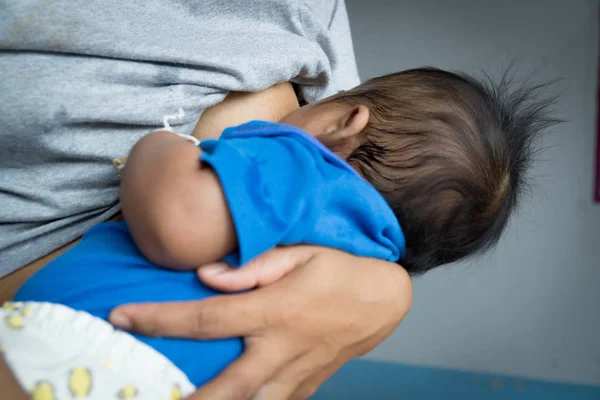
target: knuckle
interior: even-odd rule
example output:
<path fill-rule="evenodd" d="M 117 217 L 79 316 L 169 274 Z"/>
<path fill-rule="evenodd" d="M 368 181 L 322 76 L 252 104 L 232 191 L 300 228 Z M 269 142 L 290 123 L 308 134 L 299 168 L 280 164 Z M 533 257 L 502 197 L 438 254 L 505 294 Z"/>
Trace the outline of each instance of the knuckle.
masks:
<path fill-rule="evenodd" d="M 145 322 L 137 321 L 133 321 L 130 331 L 142 333 L 147 336 L 154 337 L 160 335 L 160 330 L 156 324 L 149 321 L 143 321 Z"/>
<path fill-rule="evenodd" d="M 280 327 L 293 326 L 298 326 L 299 319 L 302 317 L 302 313 L 298 306 L 292 301 L 289 300 L 281 303 L 264 313 L 267 326 L 276 326 Z"/>
<path fill-rule="evenodd" d="M 206 333 L 207 329 L 213 328 L 216 322 L 215 315 L 209 308 L 199 306 L 194 312 L 194 317 L 190 320 L 191 324 L 190 327 L 192 336 L 199 337 Z"/>
<path fill-rule="evenodd" d="M 161 324 L 160 326 L 161 319 L 156 316 L 161 314 L 154 312 L 154 308 L 150 307 L 146 309 L 143 308 L 135 310 L 132 313 L 128 313 L 128 318 L 131 324 L 126 329 L 127 331 L 139 333 L 148 336 L 156 336 L 161 334 Z"/>

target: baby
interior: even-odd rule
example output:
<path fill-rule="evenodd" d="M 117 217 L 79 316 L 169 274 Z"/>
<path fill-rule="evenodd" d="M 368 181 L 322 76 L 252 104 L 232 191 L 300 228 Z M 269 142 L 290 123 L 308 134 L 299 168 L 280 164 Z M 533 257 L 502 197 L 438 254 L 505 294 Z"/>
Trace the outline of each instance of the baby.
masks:
<path fill-rule="evenodd" d="M 554 121 L 546 116 L 548 102 L 536 102 L 536 90 L 520 89 L 510 93 L 506 80 L 496 87 L 465 76 L 435 69 L 414 69 L 373 79 L 353 89 L 291 112 L 278 123 L 256 121 L 225 130 L 221 138 L 202 141 L 197 147 L 172 132 L 159 132 L 146 136 L 132 149 L 122 176 L 121 198 L 124 221 L 100 224 L 84 235 L 82 242 L 30 278 L 1 313 L 0 340 L 6 359 L 24 388 L 40 398 L 130 399 L 179 399 L 218 374 L 242 352 L 242 339 L 203 341 L 135 336 L 115 330 L 106 322 L 110 309 L 130 302 L 196 300 L 218 294 L 196 280 L 195 268 L 222 259 L 238 267 L 276 246 L 306 243 L 336 248 L 356 255 L 398 262 L 415 276 L 435 267 L 482 252 L 497 243 L 519 198 L 537 134 Z"/>

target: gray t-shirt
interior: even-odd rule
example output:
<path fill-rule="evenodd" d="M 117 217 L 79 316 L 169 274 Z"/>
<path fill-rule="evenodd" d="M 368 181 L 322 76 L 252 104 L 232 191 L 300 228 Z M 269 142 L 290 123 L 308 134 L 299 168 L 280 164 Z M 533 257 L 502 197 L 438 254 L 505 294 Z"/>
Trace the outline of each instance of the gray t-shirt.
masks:
<path fill-rule="evenodd" d="M 5 275 L 82 235 L 87 229 L 118 211 L 118 176 L 112 166 L 112 159 L 126 155 L 137 139 L 162 126 L 162 117 L 181 108 L 186 112 L 185 119 L 173 125 L 178 132 L 190 133 L 203 110 L 221 101 L 229 91 L 259 91 L 283 80 L 298 83 L 305 99 L 310 102 L 359 84 L 345 4 L 342 0 L 162 0 L 151 1 L 79 0 L 0 0 L 0 243 L 0 277 Z"/>

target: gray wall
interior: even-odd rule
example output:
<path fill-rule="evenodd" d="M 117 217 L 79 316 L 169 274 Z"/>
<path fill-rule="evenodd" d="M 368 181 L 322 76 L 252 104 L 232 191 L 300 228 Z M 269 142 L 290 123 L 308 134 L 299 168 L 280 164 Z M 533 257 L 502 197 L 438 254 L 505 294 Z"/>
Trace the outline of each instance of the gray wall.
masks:
<path fill-rule="evenodd" d="M 542 143 L 547 146 L 533 172 L 536 186 L 494 253 L 475 261 L 443 268 L 415 281 L 414 307 L 405 322 L 390 339 L 367 357 L 375 359 L 517 375 L 554 380 L 600 384 L 600 205 L 592 204 L 596 106 L 596 85 L 598 50 L 598 2 L 591 0 L 537 0 L 519 1 L 347 0 L 359 69 L 363 79 L 406 68 L 426 65 L 475 72 L 483 69 L 496 75 L 514 61 L 521 72 L 535 72 L 540 79 L 564 78 L 555 91 L 564 91 L 557 107 L 559 116 L 570 121 L 553 129 Z"/>

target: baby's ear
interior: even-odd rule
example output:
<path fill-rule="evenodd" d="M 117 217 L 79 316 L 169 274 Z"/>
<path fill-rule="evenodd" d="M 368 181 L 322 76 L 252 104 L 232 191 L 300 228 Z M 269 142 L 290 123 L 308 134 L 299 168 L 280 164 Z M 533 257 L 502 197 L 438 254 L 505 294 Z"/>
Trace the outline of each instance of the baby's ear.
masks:
<path fill-rule="evenodd" d="M 356 105 L 348 108 L 335 122 L 331 124 L 329 129 L 317 137 L 320 141 L 343 158 L 347 158 L 361 143 L 360 134 L 366 127 L 369 121 L 370 113 L 368 108 L 363 105 Z"/>
<path fill-rule="evenodd" d="M 354 136 L 360 134 L 364 130 L 367 125 L 369 121 L 370 114 L 369 110 L 366 106 L 362 105 L 353 106 L 342 118 L 341 131 L 343 136 L 348 137 Z"/>

